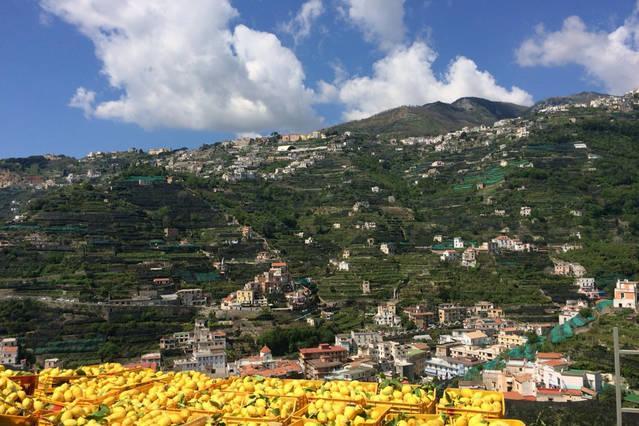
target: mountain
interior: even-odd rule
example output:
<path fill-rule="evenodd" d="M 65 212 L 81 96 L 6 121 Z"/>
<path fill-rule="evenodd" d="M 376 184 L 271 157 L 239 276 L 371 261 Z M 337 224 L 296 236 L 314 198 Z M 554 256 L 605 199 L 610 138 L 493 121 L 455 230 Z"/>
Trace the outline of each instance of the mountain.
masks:
<path fill-rule="evenodd" d="M 577 104 L 588 103 L 592 100 L 603 97 L 609 97 L 610 95 L 600 93 L 596 92 L 581 92 L 576 94 L 564 96 L 552 97 L 545 99 L 535 104 L 531 109 L 536 110 L 549 106 L 554 106 L 564 104 Z"/>
<path fill-rule="evenodd" d="M 450 104 L 442 102 L 436 102 L 418 106 L 403 106 L 385 111 L 364 119 L 348 122 L 331 127 L 325 132 L 340 132 L 349 131 L 374 135 L 379 134 L 398 137 L 432 135 L 444 133 L 462 128 L 466 126 L 487 125 L 502 119 L 518 117 L 528 111 L 527 107 L 510 103 L 496 102 L 480 98 L 466 97 L 461 98 Z"/>

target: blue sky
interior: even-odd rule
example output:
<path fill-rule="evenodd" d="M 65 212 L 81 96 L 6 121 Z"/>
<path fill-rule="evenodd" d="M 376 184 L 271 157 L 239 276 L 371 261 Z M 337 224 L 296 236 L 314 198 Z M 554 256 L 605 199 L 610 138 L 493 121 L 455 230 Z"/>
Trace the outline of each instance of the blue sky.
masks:
<path fill-rule="evenodd" d="M 588 90 L 621 93 L 639 85 L 639 23 L 636 0 L 566 0 L 562 1 L 460 0 L 277 0 L 192 0 L 185 2 L 134 0 L 92 0 L 80 3 L 70 0 L 3 0 L 0 7 L 0 157 L 21 156 L 53 152 L 81 156 L 89 152 L 165 146 L 173 147 L 196 146 L 241 134 L 312 130 L 351 118 L 360 118 L 401 104 L 422 104 L 436 100 L 451 101 L 461 96 L 477 96 L 527 104 L 548 97 Z"/>

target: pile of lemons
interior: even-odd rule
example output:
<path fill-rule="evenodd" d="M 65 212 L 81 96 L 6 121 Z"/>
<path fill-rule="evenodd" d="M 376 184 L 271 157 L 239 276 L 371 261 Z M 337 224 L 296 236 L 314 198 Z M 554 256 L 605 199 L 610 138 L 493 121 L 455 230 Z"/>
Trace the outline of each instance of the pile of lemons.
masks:
<path fill-rule="evenodd" d="M 5 376 L 0 376 L 0 414 L 13 415 L 19 416 L 34 408 L 34 400 L 27 395 L 20 385 L 14 382 L 9 378 Z"/>
<path fill-rule="evenodd" d="M 226 379 L 213 378 L 203 373 L 193 371 L 175 372 L 157 372 L 151 369 L 128 369 L 119 364 L 110 363 L 76 369 L 46 369 L 39 376 L 39 380 L 48 384 L 44 387 L 39 387 L 34 396 L 29 396 L 15 380 L 18 373 L 0 368 L 0 416 L 20 416 L 43 420 L 43 424 L 55 426 L 174 426 L 189 424 L 193 426 L 217 426 L 226 425 L 271 426 L 279 422 L 293 426 L 356 426 L 360 425 L 419 426 L 513 426 L 512 420 L 498 420 L 503 411 L 503 395 L 498 392 L 463 389 L 447 389 L 437 405 L 437 414 L 420 414 L 434 411 L 436 396 L 434 389 L 424 386 L 404 384 L 394 380 L 385 380 L 381 384 L 353 381 L 292 380 L 254 376 Z M 6 424 L 6 418 L 0 417 L 0 424 Z"/>
<path fill-rule="evenodd" d="M 500 419 L 492 419 L 486 418 L 481 414 L 463 414 L 455 418 L 452 423 L 453 426 L 510 426 L 510 424 L 504 420 Z"/>
<path fill-rule="evenodd" d="M 369 397 L 368 400 L 375 402 L 383 402 L 415 404 L 423 403 L 428 404 L 434 401 L 436 397 L 434 389 L 431 389 L 414 385 L 404 384 L 396 384 L 394 383 L 383 386 L 378 393 Z"/>
<path fill-rule="evenodd" d="M 73 402 L 77 400 L 93 400 L 113 393 L 117 391 L 121 391 L 128 387 L 137 386 L 157 379 L 163 377 L 162 373 L 157 373 L 150 369 L 145 369 L 138 371 L 124 372 L 120 375 L 91 377 L 87 376 L 83 376 L 61 385 L 54 388 L 53 393 L 49 399 L 55 402 L 66 403 Z M 102 402 L 107 405 L 111 403 L 115 400 L 115 396 L 109 396 Z"/>
<path fill-rule="evenodd" d="M 339 426 L 353 426 L 365 424 L 368 419 L 375 421 L 379 420 L 387 411 L 378 407 L 371 407 L 361 404 L 352 402 L 324 400 L 319 399 L 309 403 L 306 407 L 301 415 L 304 426 L 317 426 L 327 424 Z"/>
<path fill-rule="evenodd" d="M 475 390 L 465 388 L 463 389 L 448 389 L 444 392 L 444 396 L 438 401 L 438 408 L 445 410 L 447 408 L 466 409 L 474 411 L 480 411 L 484 413 L 497 413 L 501 414 L 503 408 L 502 406 L 503 396 L 500 392 Z"/>

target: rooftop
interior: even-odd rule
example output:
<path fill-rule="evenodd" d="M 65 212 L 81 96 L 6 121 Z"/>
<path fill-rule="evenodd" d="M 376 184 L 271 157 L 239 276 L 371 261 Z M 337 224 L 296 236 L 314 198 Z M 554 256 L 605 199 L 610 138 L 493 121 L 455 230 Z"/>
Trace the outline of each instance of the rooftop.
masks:
<path fill-rule="evenodd" d="M 303 355 L 330 352 L 347 352 L 347 349 L 341 346 L 336 346 L 328 344 L 320 344 L 320 347 L 308 348 L 303 348 L 299 350 L 300 354 Z"/>
<path fill-rule="evenodd" d="M 550 352 L 538 352 L 537 354 L 537 358 L 540 359 L 561 359 L 565 357 L 562 353 Z"/>

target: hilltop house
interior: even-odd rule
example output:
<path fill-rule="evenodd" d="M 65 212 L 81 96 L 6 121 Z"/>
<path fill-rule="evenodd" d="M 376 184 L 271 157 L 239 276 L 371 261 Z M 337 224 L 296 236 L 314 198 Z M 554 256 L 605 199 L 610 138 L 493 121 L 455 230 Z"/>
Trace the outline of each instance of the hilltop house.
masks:
<path fill-rule="evenodd" d="M 3 338 L 0 342 L 0 365 L 5 365 L 16 368 L 19 364 L 18 359 L 19 349 L 18 342 L 16 338 Z"/>
<path fill-rule="evenodd" d="M 477 263 L 476 261 L 476 257 L 477 251 L 472 247 L 468 247 L 462 254 L 462 266 L 467 267 L 476 267 Z"/>
<path fill-rule="evenodd" d="M 520 209 L 520 216 L 527 217 L 529 217 L 530 216 L 532 212 L 532 208 L 528 206 L 522 206 Z"/>
<path fill-rule="evenodd" d="M 376 325 L 383 327 L 399 327 L 401 324 L 401 318 L 398 316 L 396 311 L 397 303 L 396 301 L 390 301 L 383 304 L 378 305 L 377 313 L 374 318 Z"/>
<path fill-rule="evenodd" d="M 632 309 L 636 311 L 638 306 L 637 299 L 637 289 L 639 282 L 635 281 L 630 281 L 626 279 L 622 280 L 618 280 L 614 292 L 613 307 L 618 308 L 623 308 Z"/>
<path fill-rule="evenodd" d="M 585 268 L 581 265 L 577 263 L 572 263 L 559 260 L 553 260 L 554 266 L 554 274 L 562 276 L 569 276 L 571 275 L 575 277 L 580 278 L 584 276 L 586 272 Z"/>

